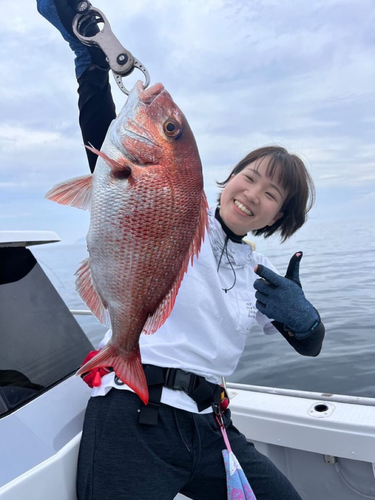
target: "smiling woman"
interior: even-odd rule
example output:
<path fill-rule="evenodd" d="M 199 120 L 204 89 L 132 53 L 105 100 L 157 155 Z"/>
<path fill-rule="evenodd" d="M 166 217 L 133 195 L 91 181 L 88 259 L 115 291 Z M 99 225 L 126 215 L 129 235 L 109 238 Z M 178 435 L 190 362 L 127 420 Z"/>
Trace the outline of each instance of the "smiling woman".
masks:
<path fill-rule="evenodd" d="M 241 172 L 231 178 L 227 184 L 221 196 L 220 209 L 220 215 L 229 228 L 237 235 L 246 235 L 249 231 L 260 229 L 266 226 L 271 226 L 279 219 L 283 216 L 282 209 L 287 193 L 278 182 L 274 184 L 271 178 L 267 176 L 267 169 L 270 158 L 264 157 L 263 161 L 258 162 L 254 162 L 245 167 Z"/>
<path fill-rule="evenodd" d="M 274 146 L 268 146 L 253 151 L 243 158 L 234 168 L 225 181 L 216 183 L 223 189 L 218 198 L 220 209 L 220 215 L 230 229 L 236 234 L 244 236 L 247 232 L 251 231 L 256 235 L 262 235 L 266 238 L 276 232 L 281 232 L 282 242 L 292 235 L 305 223 L 307 214 L 313 205 L 315 198 L 315 191 L 313 182 L 303 162 L 296 155 L 290 154 L 282 147 Z"/>

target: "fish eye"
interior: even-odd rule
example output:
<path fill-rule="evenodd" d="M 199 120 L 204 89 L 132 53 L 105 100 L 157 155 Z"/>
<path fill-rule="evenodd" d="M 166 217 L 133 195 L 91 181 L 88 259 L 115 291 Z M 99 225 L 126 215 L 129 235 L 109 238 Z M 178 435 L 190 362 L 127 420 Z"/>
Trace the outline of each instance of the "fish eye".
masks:
<path fill-rule="evenodd" d="M 181 125 L 175 119 L 169 118 L 164 124 L 163 128 L 165 133 L 168 137 L 175 138 L 179 137 L 181 135 L 182 129 Z"/>

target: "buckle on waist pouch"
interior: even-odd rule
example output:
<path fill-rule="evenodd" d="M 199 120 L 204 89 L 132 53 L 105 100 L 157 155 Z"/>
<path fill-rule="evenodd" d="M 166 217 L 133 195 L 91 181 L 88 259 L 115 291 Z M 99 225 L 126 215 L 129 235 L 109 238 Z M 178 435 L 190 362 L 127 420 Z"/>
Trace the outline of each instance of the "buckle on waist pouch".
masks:
<path fill-rule="evenodd" d="M 223 388 L 219 385 L 209 382 L 203 377 L 190 372 L 175 368 L 167 368 L 150 365 L 143 365 L 149 390 L 149 402 L 147 406 L 143 405 L 141 409 L 139 422 L 148 425 L 156 425 L 158 420 L 158 412 L 163 386 L 175 390 L 182 390 L 196 402 L 199 413 L 213 404 L 220 404 Z"/>
<path fill-rule="evenodd" d="M 188 394 L 194 390 L 198 376 L 190 372 L 185 371 L 180 369 L 176 369 L 168 368 L 165 375 L 165 387 L 176 390 L 182 390 Z"/>

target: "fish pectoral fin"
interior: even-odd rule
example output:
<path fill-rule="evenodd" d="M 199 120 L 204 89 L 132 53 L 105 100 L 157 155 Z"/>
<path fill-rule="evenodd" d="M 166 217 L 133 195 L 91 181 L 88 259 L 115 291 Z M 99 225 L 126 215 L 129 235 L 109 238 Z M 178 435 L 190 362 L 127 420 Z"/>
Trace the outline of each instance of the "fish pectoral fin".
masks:
<path fill-rule="evenodd" d="M 103 158 L 106 163 L 111 169 L 113 174 L 118 177 L 123 178 L 127 178 L 131 176 L 132 170 L 130 166 L 125 162 L 117 161 L 107 156 L 104 152 L 100 151 L 95 148 L 91 146 L 84 146 L 92 152 Z"/>
<path fill-rule="evenodd" d="M 76 281 L 76 288 L 83 301 L 84 301 L 97 319 L 102 323 L 110 327 L 110 323 L 109 314 L 104 304 L 95 287 L 92 276 L 89 257 L 81 263 L 81 265 L 75 274 L 77 276 Z"/>
<path fill-rule="evenodd" d="M 143 328 L 143 333 L 150 335 L 156 332 L 164 323 L 169 316 L 174 306 L 178 291 L 185 273 L 186 273 L 190 260 L 192 265 L 194 256 L 198 257 L 202 242 L 204 239 L 205 231 L 208 226 L 208 214 L 207 216 L 208 205 L 206 197 L 204 192 L 202 192 L 201 209 L 196 231 L 189 248 L 178 275 L 170 290 L 156 310 L 153 315 L 149 316 Z"/>
<path fill-rule="evenodd" d="M 96 368 L 107 367 L 112 367 L 116 375 L 123 383 L 127 385 L 138 395 L 146 406 L 148 403 L 149 396 L 147 383 L 141 360 L 139 345 L 130 352 L 126 352 L 117 348 L 112 344 L 108 344 L 94 357 L 82 366 L 75 375 L 81 375 Z"/>
<path fill-rule="evenodd" d="M 45 198 L 56 202 L 63 205 L 68 205 L 85 210 L 90 208 L 92 179 L 92 174 L 75 178 L 64 181 L 54 186 L 51 190 L 46 193 Z"/>

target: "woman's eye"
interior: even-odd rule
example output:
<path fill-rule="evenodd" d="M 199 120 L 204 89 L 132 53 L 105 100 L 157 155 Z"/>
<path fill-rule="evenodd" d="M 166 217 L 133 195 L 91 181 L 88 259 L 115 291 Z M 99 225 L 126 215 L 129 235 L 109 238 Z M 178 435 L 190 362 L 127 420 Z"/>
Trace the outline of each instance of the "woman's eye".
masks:
<path fill-rule="evenodd" d="M 249 176 L 246 176 L 249 181 L 252 182 L 253 182 L 253 178 Z"/>
<path fill-rule="evenodd" d="M 277 201 L 276 200 L 276 199 L 274 195 L 268 192 L 267 191 L 266 195 L 273 200 Z"/>

